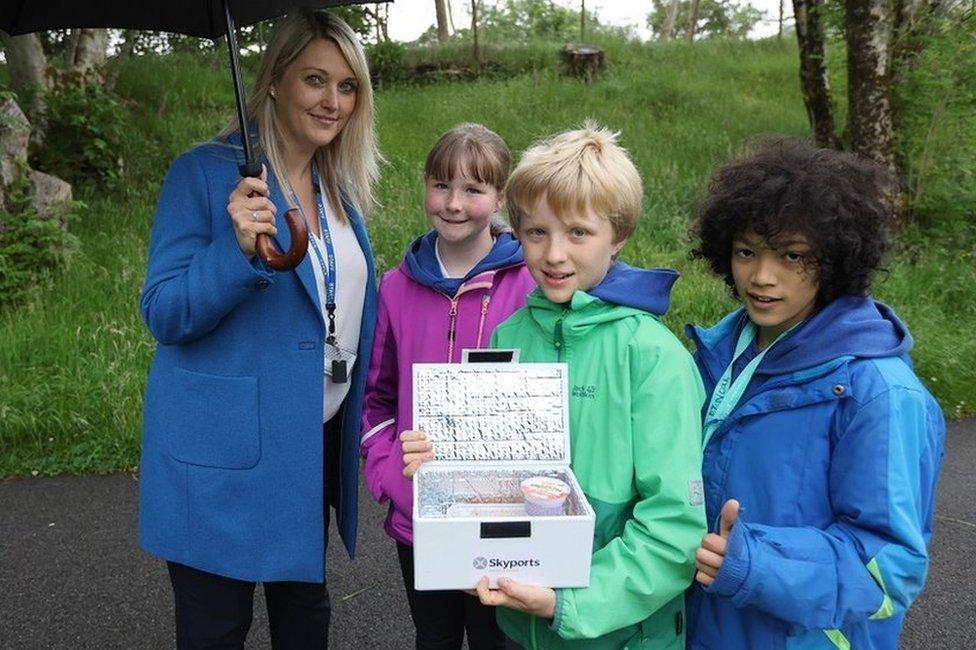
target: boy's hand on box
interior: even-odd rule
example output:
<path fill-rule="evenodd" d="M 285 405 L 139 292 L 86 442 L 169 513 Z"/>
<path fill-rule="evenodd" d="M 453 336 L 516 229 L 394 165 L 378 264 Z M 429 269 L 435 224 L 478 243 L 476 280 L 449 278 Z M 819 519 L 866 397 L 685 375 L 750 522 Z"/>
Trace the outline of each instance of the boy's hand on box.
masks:
<path fill-rule="evenodd" d="M 422 464 L 434 458 L 433 446 L 431 442 L 427 440 L 426 434 L 422 431 L 416 430 L 405 430 L 399 435 L 402 447 L 404 467 L 403 474 L 408 478 L 412 478 Z"/>
<path fill-rule="evenodd" d="M 728 541 L 732 528 L 738 517 L 740 506 L 738 501 L 730 498 L 722 507 L 719 534 L 710 533 L 704 536 L 700 546 L 696 553 L 696 564 L 697 572 L 695 578 L 698 582 L 707 587 L 713 583 L 721 568 L 724 561 Z"/>
<path fill-rule="evenodd" d="M 489 606 L 503 606 L 543 618 L 550 619 L 554 616 L 556 597 L 555 592 L 552 588 L 520 584 L 509 578 L 502 577 L 498 579 L 498 589 L 494 590 L 488 588 L 488 577 L 483 577 L 479 582 L 476 589 L 476 593 L 482 604 Z"/>

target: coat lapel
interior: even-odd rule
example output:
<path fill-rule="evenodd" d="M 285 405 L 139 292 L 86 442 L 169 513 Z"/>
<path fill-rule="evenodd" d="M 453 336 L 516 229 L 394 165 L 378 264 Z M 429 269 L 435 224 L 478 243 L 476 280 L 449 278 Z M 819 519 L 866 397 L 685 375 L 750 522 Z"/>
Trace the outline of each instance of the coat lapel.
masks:
<path fill-rule="evenodd" d="M 273 180 L 273 176 L 269 173 L 272 199 L 277 209 L 276 220 L 277 235 L 273 238 L 280 251 L 286 251 L 290 247 L 292 239 L 285 218 L 288 208 L 288 204 L 279 185 Z M 312 266 L 314 253 L 310 245 L 305 259 L 293 270 L 314 305 L 320 321 L 324 328 L 324 321 L 322 317 L 322 309 L 319 299 L 318 289 L 316 285 L 314 271 Z"/>

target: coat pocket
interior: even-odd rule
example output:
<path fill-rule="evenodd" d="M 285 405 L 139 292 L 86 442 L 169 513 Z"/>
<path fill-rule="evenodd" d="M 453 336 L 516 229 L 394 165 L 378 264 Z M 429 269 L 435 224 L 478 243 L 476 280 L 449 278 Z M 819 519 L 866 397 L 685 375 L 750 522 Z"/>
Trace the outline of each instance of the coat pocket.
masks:
<path fill-rule="evenodd" d="M 259 425 L 258 382 L 256 377 L 211 375 L 175 368 L 170 376 L 171 384 L 165 389 L 168 405 L 164 412 L 168 422 L 162 426 L 169 432 L 169 453 L 174 459 L 189 464 L 226 469 L 246 469 L 254 467 L 258 463 L 261 454 Z"/>

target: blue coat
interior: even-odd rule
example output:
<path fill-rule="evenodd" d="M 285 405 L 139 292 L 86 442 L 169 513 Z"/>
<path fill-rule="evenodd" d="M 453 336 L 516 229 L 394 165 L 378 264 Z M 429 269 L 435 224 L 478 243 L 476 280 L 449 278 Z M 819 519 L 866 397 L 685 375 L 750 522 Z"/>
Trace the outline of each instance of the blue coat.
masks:
<path fill-rule="evenodd" d="M 843 297 L 830 303 L 766 355 L 736 409 L 711 438 L 704 452 L 703 474 L 708 518 L 715 533 L 722 504 L 731 497 L 740 500 L 742 511 L 729 539 L 726 558 L 715 582 L 707 590 L 695 582 L 688 595 L 689 648 L 896 648 L 904 614 L 923 586 L 928 564 L 927 545 L 932 529 L 936 481 L 943 454 L 944 420 L 938 405 L 915 376 L 908 355 L 913 340 L 890 308 L 869 298 Z M 688 330 L 698 347 L 696 358 L 709 395 L 730 361 L 736 340 L 747 318 L 739 309 L 709 330 Z"/>
<path fill-rule="evenodd" d="M 141 298 L 141 313 L 158 346 L 149 374 L 144 410 L 140 490 L 140 543 L 149 553 L 212 573 L 249 581 L 323 581 L 328 519 L 323 494 L 323 350 L 325 330 L 309 256 L 292 272 L 275 272 L 245 258 L 238 246 L 226 208 L 229 194 L 240 180 L 237 167 L 238 149 L 214 141 L 177 157 L 164 183 L 153 224 L 146 281 Z M 351 556 L 356 538 L 359 424 L 375 320 L 376 292 L 372 252 L 361 215 L 345 204 L 367 263 L 367 282 L 357 360 L 350 378 L 352 383 L 342 411 L 340 449 L 327 451 L 338 456 L 340 495 L 337 528 Z M 283 219 L 287 205 L 270 172 L 271 197 L 277 208 L 277 245 L 286 250 L 291 240 Z"/>

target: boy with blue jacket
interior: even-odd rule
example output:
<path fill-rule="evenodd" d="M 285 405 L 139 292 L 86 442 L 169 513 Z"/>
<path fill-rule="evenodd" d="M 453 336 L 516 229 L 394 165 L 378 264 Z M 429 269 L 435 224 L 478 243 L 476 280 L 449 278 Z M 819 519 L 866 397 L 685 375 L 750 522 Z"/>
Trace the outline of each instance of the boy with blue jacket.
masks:
<path fill-rule="evenodd" d="M 853 155 L 814 147 L 800 140 L 768 140 L 754 154 L 726 165 L 714 175 L 698 215 L 696 256 L 706 260 L 744 305 L 710 329 L 688 328 L 707 393 L 703 432 L 706 511 L 714 531 L 704 537 L 696 555 L 696 584 L 688 593 L 689 648 L 896 648 L 904 614 L 925 583 L 937 478 L 943 454 L 944 420 L 939 407 L 915 375 L 909 355 L 914 341 L 892 309 L 868 296 L 871 278 L 885 253 L 891 210 L 885 197 L 893 181 L 878 167 Z"/>

